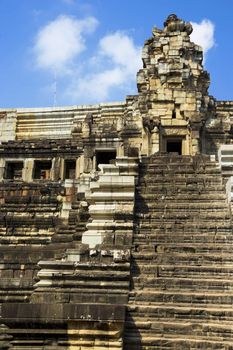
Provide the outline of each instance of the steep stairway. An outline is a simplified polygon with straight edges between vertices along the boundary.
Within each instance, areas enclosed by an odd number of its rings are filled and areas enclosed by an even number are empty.
[[[224,185],[219,167],[206,156],[180,156],[173,154],[165,154],[143,159],[139,172],[139,180],[136,196],[136,225],[133,244],[130,299],[128,307],[124,339],[124,350],[185,349],[233,349],[233,242],[231,214]]]
[[[65,193],[64,188],[60,182],[41,182],[28,183],[21,181],[5,181],[0,184],[0,257],[1,261],[0,268],[0,303],[29,303],[31,294],[34,290],[34,285],[38,279],[37,275],[40,268],[37,261],[53,259],[60,259],[64,258],[66,250],[75,248],[75,244],[81,242],[81,236],[80,232],[85,230],[85,226],[88,219],[88,214],[86,209],[80,209],[80,200],[76,193],[74,196],[68,218],[64,220],[60,215],[62,207],[62,202],[58,200],[60,195]]]

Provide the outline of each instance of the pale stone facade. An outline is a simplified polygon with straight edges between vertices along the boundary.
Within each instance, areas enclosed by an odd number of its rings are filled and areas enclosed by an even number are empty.
[[[164,24],[164,30],[153,28],[152,37],[146,41],[142,53],[143,67],[137,74],[138,95],[126,96],[126,102],[53,108],[0,110],[1,131],[0,136],[0,232],[1,280],[0,284],[1,324],[0,348],[12,350],[119,349],[131,350],[174,349],[233,349],[232,317],[233,255],[231,200],[233,165],[232,119],[233,102],[218,101],[208,94],[210,79],[202,64],[202,48],[190,41],[191,25],[171,14]]]

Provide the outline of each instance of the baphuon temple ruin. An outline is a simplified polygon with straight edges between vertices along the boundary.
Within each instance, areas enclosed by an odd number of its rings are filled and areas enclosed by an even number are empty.
[[[142,53],[143,68],[137,74],[138,95],[127,96],[125,102],[35,109],[0,109],[0,276],[0,349],[9,350],[135,350],[174,349],[181,350],[202,349],[233,350],[233,232],[232,209],[233,143],[233,101],[218,101],[208,94],[210,79],[202,64],[203,57],[202,48],[189,40],[193,26],[174,15],[169,15],[162,30],[153,27],[152,37],[146,40]]]

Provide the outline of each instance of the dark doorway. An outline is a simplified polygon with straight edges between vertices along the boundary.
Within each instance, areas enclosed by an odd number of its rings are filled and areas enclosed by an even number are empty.
[[[41,179],[48,180],[50,179],[50,175],[52,163],[51,161],[44,160],[46,161],[35,161],[34,164],[34,174],[33,178],[36,179]]]
[[[102,151],[96,151],[96,166],[98,170],[98,164],[109,164],[113,163],[113,162],[116,158],[116,151],[108,151],[104,150]]]
[[[65,160],[65,179],[75,179],[76,165],[76,160]]]
[[[5,178],[7,179],[18,180],[22,179],[23,162],[7,162],[6,165],[5,174]]]
[[[182,141],[180,140],[171,140],[169,141],[168,139],[167,144],[167,150],[165,150],[169,153],[178,153],[180,156],[182,153]]]

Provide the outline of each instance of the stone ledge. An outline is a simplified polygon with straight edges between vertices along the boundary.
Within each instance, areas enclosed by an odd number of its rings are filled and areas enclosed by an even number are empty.
[[[124,322],[125,318],[125,305],[90,304],[33,304],[11,303],[6,303],[1,305],[1,322],[6,324],[27,322],[48,323],[58,323],[70,321],[99,321]]]

